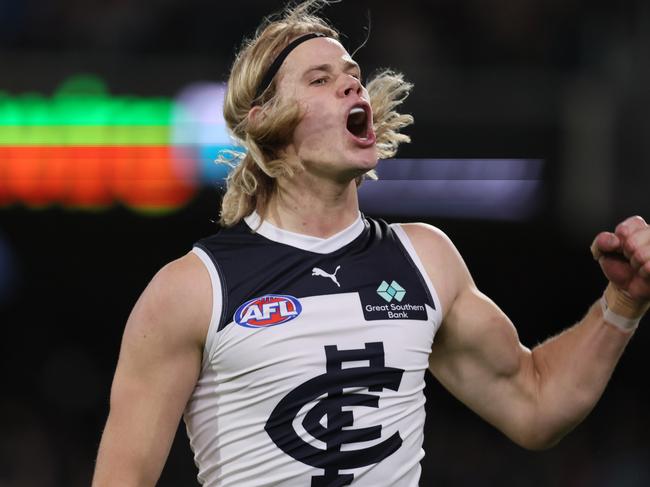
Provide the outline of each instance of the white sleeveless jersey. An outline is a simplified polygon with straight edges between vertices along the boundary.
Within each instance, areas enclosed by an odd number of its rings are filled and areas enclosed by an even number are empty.
[[[404,231],[399,226],[360,217],[351,227],[328,239],[321,239],[284,231],[264,222],[255,213],[239,224],[198,242],[193,250],[205,264],[211,276],[214,303],[200,377],[185,410],[184,418],[202,484],[210,487],[313,486],[415,487],[419,483],[425,414],[424,377],[433,340],[442,318],[438,297]]]

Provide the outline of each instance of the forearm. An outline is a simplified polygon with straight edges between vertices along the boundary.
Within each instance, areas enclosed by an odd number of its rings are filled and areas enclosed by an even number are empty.
[[[139,367],[130,367],[134,364],[129,359],[130,347],[123,345],[123,356],[117,370],[111,393],[111,407],[99,449],[93,487],[144,487],[156,485],[168,456],[184,408],[196,381],[198,362],[194,364],[196,356],[167,356],[167,363],[157,363],[154,371],[160,371],[162,375],[148,373]]]
[[[152,441],[151,434],[137,431],[138,425],[121,419],[112,412],[109,416],[100,444],[92,487],[154,487],[163,468],[164,460],[167,456],[171,442],[158,440],[157,445]],[[147,452],[144,456],[142,452]]]
[[[612,374],[617,363],[634,331],[624,331],[605,321],[600,303],[596,302],[591,307],[586,315],[578,324],[533,349],[532,356],[538,389],[534,424],[541,438],[539,441],[545,446],[553,445],[583,420],[593,408],[601,396]],[[643,314],[643,309],[636,309],[628,312]],[[622,314],[627,312],[618,306],[617,312]],[[608,293],[612,302],[615,295]]]

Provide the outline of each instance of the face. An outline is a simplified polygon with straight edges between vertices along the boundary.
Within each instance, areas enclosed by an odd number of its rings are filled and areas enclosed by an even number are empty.
[[[303,116],[294,133],[293,140],[286,149],[287,155],[297,157],[309,172],[341,180],[349,180],[374,168],[377,162],[376,138],[373,130],[372,115],[368,93],[361,83],[361,75],[359,67],[339,42],[328,38],[316,38],[305,42],[292,51],[285,61],[278,75],[278,93],[286,100],[300,104]]]

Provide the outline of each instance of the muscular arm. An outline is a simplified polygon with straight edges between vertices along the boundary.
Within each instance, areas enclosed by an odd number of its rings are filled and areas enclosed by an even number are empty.
[[[601,395],[630,336],[603,322],[599,306],[593,306],[579,323],[557,336],[530,350],[519,343],[515,328],[497,306],[470,284],[457,298],[442,328],[430,360],[430,370],[447,388],[463,402],[521,446],[533,449],[545,448],[553,445],[578,424],[591,410]]]
[[[203,344],[211,312],[209,276],[199,259],[191,253],[161,269],[145,290],[135,306],[125,328],[119,359],[111,391],[110,411],[100,446],[92,487],[136,487],[153,486],[159,478],[185,405],[193,389],[200,370]]]
[[[557,336],[530,350],[520,344],[515,328],[505,314],[488,298],[477,289],[461,257],[447,237],[434,228],[421,225],[405,225],[405,229],[412,241],[440,295],[445,316],[433,346],[430,358],[430,371],[457,398],[521,446],[533,449],[549,448],[578,424],[592,409],[601,395],[631,335],[605,322],[599,304],[594,304],[580,322]]]

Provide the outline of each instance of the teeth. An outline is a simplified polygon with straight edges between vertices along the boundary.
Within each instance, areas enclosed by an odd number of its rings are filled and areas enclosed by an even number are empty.
[[[365,109],[357,106],[351,109],[348,115],[347,124],[347,128],[350,133],[356,137],[362,140],[367,140],[367,115]]]

